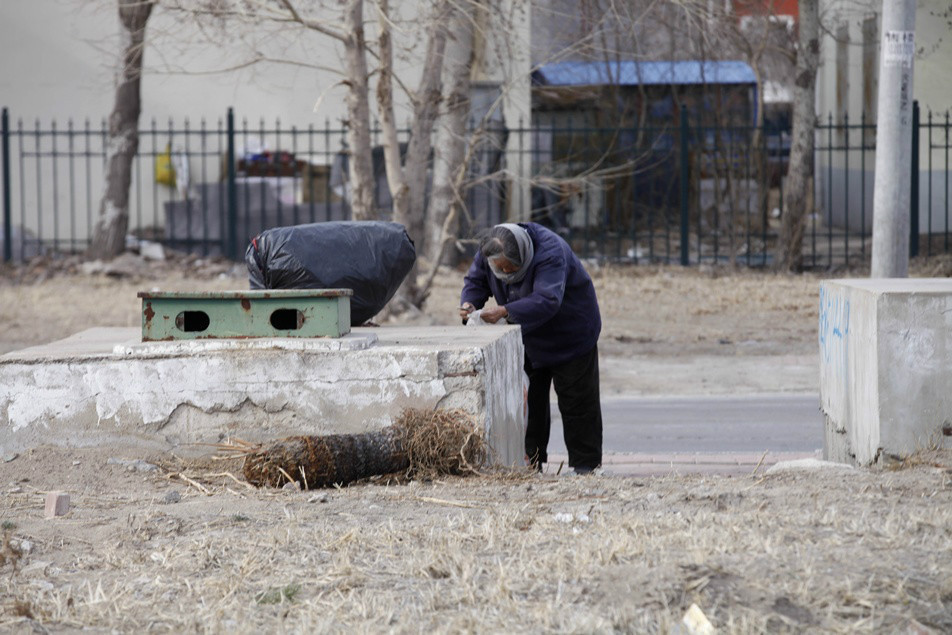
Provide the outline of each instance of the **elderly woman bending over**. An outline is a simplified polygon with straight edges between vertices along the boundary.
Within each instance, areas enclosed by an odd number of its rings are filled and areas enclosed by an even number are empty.
[[[554,384],[562,420],[570,467],[580,474],[589,473],[602,463],[602,424],[600,404],[597,342],[602,325],[593,283],[569,245],[557,234],[535,223],[505,224],[495,226],[480,236],[478,251],[465,278],[461,298],[460,316],[465,319],[473,310],[482,309],[481,318],[492,323],[502,318],[521,327],[525,353],[525,369],[529,377],[528,406],[528,425],[525,442],[527,458],[539,469],[546,461],[551,422],[549,403],[550,386]],[[495,299],[496,307],[483,308],[490,295]]]

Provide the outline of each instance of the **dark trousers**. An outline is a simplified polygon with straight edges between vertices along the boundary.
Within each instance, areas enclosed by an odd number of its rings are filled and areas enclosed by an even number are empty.
[[[528,424],[526,434],[526,452],[531,464],[547,463],[547,447],[550,435],[551,420],[549,399],[550,387],[553,382],[563,423],[564,438],[568,453],[570,467],[597,468],[602,462],[602,423],[599,388],[598,352],[596,345],[590,352],[559,365],[543,368],[533,368],[529,360],[525,359],[525,369],[529,378],[528,401]]]

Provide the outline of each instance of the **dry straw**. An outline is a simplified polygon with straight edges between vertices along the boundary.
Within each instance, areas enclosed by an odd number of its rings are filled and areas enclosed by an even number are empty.
[[[417,478],[426,478],[442,475],[458,475],[476,472],[486,461],[488,449],[481,428],[468,413],[460,409],[439,410],[405,409],[394,423],[394,428],[400,430],[403,447],[408,459],[408,475]]]
[[[18,545],[13,543],[11,539],[11,530],[4,528],[2,539],[0,539],[0,568],[9,562],[11,564],[16,571],[17,564],[23,554],[21,549]]]

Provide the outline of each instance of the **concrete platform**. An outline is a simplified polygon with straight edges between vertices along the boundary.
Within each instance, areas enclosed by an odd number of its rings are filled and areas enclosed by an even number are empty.
[[[952,448],[952,438],[946,436],[952,424],[952,279],[859,279],[824,281],[820,288],[819,333],[821,408],[825,416],[824,457],[830,460],[865,465],[882,462],[884,455],[908,456],[918,450],[936,446]]]
[[[354,433],[385,427],[405,408],[463,408],[484,424],[496,464],[522,464],[524,455],[522,364],[523,348],[518,326],[487,328],[445,327],[403,327],[357,328],[343,338],[216,340],[142,343],[138,328],[95,328],[54,343],[0,356],[0,454],[44,443],[83,446],[121,439],[202,452],[189,444],[216,442],[232,437],[254,441],[296,434]]]

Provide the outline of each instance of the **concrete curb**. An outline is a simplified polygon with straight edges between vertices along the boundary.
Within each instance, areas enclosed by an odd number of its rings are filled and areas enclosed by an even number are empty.
[[[655,476],[696,474],[717,475],[748,475],[754,472],[763,473],[771,466],[779,462],[810,458],[815,459],[821,458],[821,450],[810,452],[723,453],[612,453],[604,455],[602,467],[605,474],[624,476]],[[549,460],[545,472],[553,474],[558,471],[561,464],[563,473],[568,472],[568,459],[566,454],[549,454]]]

